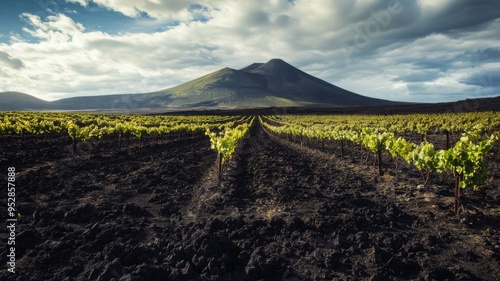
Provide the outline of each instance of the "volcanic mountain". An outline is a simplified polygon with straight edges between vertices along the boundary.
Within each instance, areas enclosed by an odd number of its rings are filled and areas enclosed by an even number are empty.
[[[279,59],[273,59],[265,63],[255,63],[238,70],[232,69],[227,67],[175,87],[151,93],[79,97],[63,99],[51,102],[40,101],[37,103],[32,100],[27,104],[10,102],[6,104],[2,101],[4,93],[0,93],[0,110],[11,109],[35,109],[82,110],[101,110],[151,108],[188,108],[219,107],[223,108],[289,106],[338,106],[395,104],[395,102],[362,96],[338,87],[308,74]]]

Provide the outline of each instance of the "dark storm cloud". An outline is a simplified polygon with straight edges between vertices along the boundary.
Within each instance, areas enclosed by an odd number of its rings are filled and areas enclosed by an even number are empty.
[[[291,24],[292,20],[289,16],[285,15],[281,14],[283,15],[279,15],[275,20],[276,25],[281,28],[285,28],[289,26]]]
[[[469,61],[474,62],[480,64],[480,63],[489,62],[500,62],[500,50],[499,48],[495,48],[491,47],[493,48],[480,49],[473,51],[469,51],[465,52],[462,56],[456,58],[465,61]]]
[[[465,0],[449,1],[445,4],[435,7],[428,7],[425,3],[433,1],[398,0],[380,1],[378,5],[365,6],[361,13],[348,19],[348,26],[350,33],[344,40],[347,45],[352,47],[351,51],[358,55],[373,54],[379,48],[398,43],[412,41],[434,34],[442,34],[452,37],[459,38],[470,35],[469,33],[483,29],[485,25],[500,17],[500,1],[483,0],[475,1]]]
[[[500,68],[493,70],[486,70],[477,72],[470,75],[459,80],[459,82],[460,82],[467,85],[480,86],[486,88],[500,88]]]
[[[445,58],[424,59],[412,62],[413,65],[418,68],[429,69],[437,69],[442,71],[446,71],[452,68],[452,64],[455,62],[454,58],[449,58],[443,57]]]
[[[500,1],[482,0],[475,1],[465,0],[448,1],[448,3],[442,6],[433,8],[425,6],[425,2],[418,3],[418,1],[406,0],[401,0],[402,12],[396,17],[392,23],[396,30],[393,35],[393,38],[407,39],[418,38],[437,33],[448,34],[460,33],[474,31],[491,21],[500,17]]]
[[[267,25],[269,22],[269,15],[266,13],[262,11],[255,10],[248,13],[247,14],[244,18],[244,23],[248,24],[250,26],[256,26]]]
[[[398,82],[402,81],[403,82],[422,82],[433,81],[440,77],[443,73],[438,70],[434,69],[424,69],[422,70],[411,70],[407,71],[407,73],[400,75],[396,78],[393,79],[393,81]]]
[[[19,59],[11,57],[8,53],[1,51],[0,52],[0,62],[16,70],[18,70],[25,67],[24,63]]]
[[[448,5],[433,17],[432,16],[431,21],[426,21],[427,30],[434,32],[444,32],[442,33],[451,32],[457,30],[474,30],[475,28],[500,17],[500,2],[493,0],[458,0],[454,1],[450,1]]]

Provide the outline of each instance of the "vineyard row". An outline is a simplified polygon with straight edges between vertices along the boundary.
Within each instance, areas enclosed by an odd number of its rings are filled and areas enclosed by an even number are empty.
[[[434,145],[424,140],[417,144],[395,135],[394,126],[389,128],[383,124],[378,124],[364,116],[355,121],[351,120],[341,120],[339,116],[270,116],[260,120],[266,129],[278,135],[288,139],[295,137],[301,139],[334,140],[340,142],[341,154],[343,156],[343,147],[346,140],[366,148],[376,155],[379,176],[382,174],[381,166],[381,154],[384,149],[388,151],[397,164],[399,157],[403,159],[411,166],[426,174],[426,185],[431,172],[441,173],[445,171],[451,172],[455,178],[455,212],[458,213],[458,208],[460,204],[461,188],[470,188],[475,189],[487,179],[488,168],[484,159],[493,146],[494,142],[500,138],[500,131],[494,131],[490,124],[464,122],[460,138],[453,146],[446,149],[435,149]],[[399,125],[400,132],[412,131],[412,126],[407,127]],[[481,122],[486,122],[492,116],[488,116]],[[412,124],[409,122],[403,122],[399,120],[403,124]],[[409,115],[410,121],[415,117]],[[490,130],[484,130],[487,126]]]

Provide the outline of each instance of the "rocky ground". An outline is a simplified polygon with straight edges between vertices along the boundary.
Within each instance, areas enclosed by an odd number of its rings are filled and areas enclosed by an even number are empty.
[[[424,188],[419,172],[403,165],[396,176],[392,160],[385,154],[384,176],[378,178],[371,156],[358,147],[347,146],[345,156],[340,159],[335,142],[325,146],[305,145],[282,140],[266,133],[257,122],[239,148],[233,161],[229,163],[220,187],[216,185],[214,174],[216,155],[205,136],[184,140],[145,140],[141,146],[132,139],[126,140],[124,149],[118,150],[116,141],[111,138],[81,143],[77,157],[72,155],[70,141],[65,136],[19,138],[2,136],[0,140],[0,172],[13,165],[16,169],[16,200],[20,215],[16,230],[16,274],[7,273],[4,261],[0,280],[298,280],[497,280],[500,275],[500,163],[498,142],[488,160],[491,176],[479,191],[466,192],[466,208],[458,218],[453,213],[453,178],[449,175],[434,175]],[[7,247],[2,247],[2,262],[7,258]],[[7,232],[2,232],[1,241],[7,241]]]

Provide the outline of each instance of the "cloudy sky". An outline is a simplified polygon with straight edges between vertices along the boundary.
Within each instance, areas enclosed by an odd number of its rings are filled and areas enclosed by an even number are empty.
[[[368,96],[392,100],[438,102],[500,95],[500,0],[490,0],[229,0],[2,0],[0,6],[0,91],[20,91],[48,100],[53,100],[72,96],[151,92],[171,87],[225,67],[242,68],[254,62],[265,62],[273,58],[280,58],[308,73],[341,87]]]

